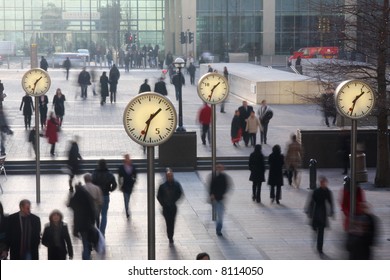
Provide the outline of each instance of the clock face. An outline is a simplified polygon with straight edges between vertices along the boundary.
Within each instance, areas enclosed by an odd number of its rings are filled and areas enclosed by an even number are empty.
[[[177,118],[176,110],[170,100],[160,94],[152,92],[147,92],[138,95],[129,102],[125,109],[123,117],[124,126],[127,133],[134,141],[142,145],[149,146],[155,146],[164,142],[170,138],[175,131],[176,128]]]
[[[228,82],[224,76],[218,73],[207,73],[201,77],[198,83],[198,94],[200,98],[204,101],[209,104],[216,104],[220,103],[226,99],[228,95],[229,91],[229,87]]]
[[[43,95],[49,90],[51,85],[51,81],[50,77],[47,72],[39,68],[35,68],[27,71],[22,78],[22,86],[24,90],[28,95],[33,96],[39,96]]]
[[[358,119],[367,116],[371,111],[374,107],[375,100],[375,96],[373,91],[371,87],[366,83],[362,81],[358,80],[349,80],[343,82],[337,87],[336,92],[335,99],[336,106],[340,114],[348,118],[354,119]]]

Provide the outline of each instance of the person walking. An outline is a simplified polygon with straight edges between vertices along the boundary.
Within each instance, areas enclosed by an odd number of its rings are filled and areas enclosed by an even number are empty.
[[[4,86],[2,82],[1,81],[0,79],[0,108],[2,108],[4,99],[6,96],[6,94],[4,92]]]
[[[95,224],[95,211],[93,202],[91,197],[84,187],[80,183],[75,186],[75,194],[70,193],[68,205],[73,211],[73,235],[76,237],[81,237],[83,247],[82,254],[82,260],[91,260],[91,252],[92,244],[94,240],[92,233],[94,232]]]
[[[34,110],[34,107],[32,97],[30,96],[26,93],[25,96],[23,96],[20,106],[20,112],[23,108],[24,122],[25,128],[26,130],[31,128],[31,117]]]
[[[176,100],[178,101],[180,96],[181,96],[182,92],[182,86],[186,85],[185,84],[185,79],[181,71],[177,71],[177,73],[173,75],[172,80],[172,84],[174,85],[175,89]]]
[[[73,193],[73,180],[75,176],[76,175],[80,174],[80,160],[82,160],[82,158],[79,151],[78,140],[79,142],[79,136],[76,135],[70,143],[70,147],[68,153],[68,162],[67,162],[69,170],[69,191]]]
[[[198,122],[200,123],[201,127],[201,136],[202,144],[206,146],[206,136],[209,143],[210,145],[210,126],[212,119],[212,111],[210,106],[205,101],[204,104],[200,109],[198,113]]]
[[[103,71],[101,76],[100,79],[101,96],[101,100],[100,104],[103,105],[106,103],[106,98],[109,94],[109,88],[108,90],[109,80],[106,74],[106,71]]]
[[[281,147],[278,145],[274,145],[272,149],[272,153],[268,157],[269,172],[268,175],[268,182],[267,182],[270,187],[270,198],[272,204],[276,200],[277,204],[279,204],[282,196],[281,188],[283,185],[283,172],[284,160],[284,156],[281,152]],[[276,189],[276,195],[275,192],[275,187]]]
[[[39,108],[40,118],[41,129],[42,129],[47,126],[46,125],[48,109],[48,105],[49,101],[47,95],[42,95],[38,97]]]
[[[325,91],[326,92],[321,95],[321,98],[325,122],[326,126],[330,127],[329,126],[329,118],[333,118],[332,125],[336,125],[337,110],[336,108],[334,96],[334,90],[332,87],[328,87]]]
[[[294,188],[299,188],[300,182],[299,170],[298,169],[301,165],[301,160],[303,156],[303,153],[301,145],[297,140],[297,136],[293,133],[291,136],[291,141],[288,145],[287,148],[285,161],[287,169],[287,174],[288,180],[290,187],[292,184]]]
[[[92,200],[94,208],[94,212],[95,220],[97,227],[99,227],[99,219],[101,211],[103,204],[103,194],[100,188],[96,185],[92,183],[92,175],[91,173],[87,173],[82,177],[84,177],[85,185],[83,186],[84,188],[89,194]]]
[[[177,207],[176,203],[181,197],[183,193],[181,184],[174,179],[174,175],[172,170],[168,168],[166,172],[166,181],[162,184],[159,187],[157,195],[157,199],[162,207],[162,212],[166,223],[167,235],[170,244],[173,244],[174,242],[173,238],[174,234],[175,221],[177,212]]]
[[[243,139],[246,147],[248,147],[249,139],[249,135],[247,131],[246,132],[247,120],[251,113],[252,110],[253,112],[253,107],[248,105],[247,101],[243,101],[241,106],[238,108],[239,112],[240,122],[243,135]]]
[[[168,94],[167,87],[166,89],[166,84],[164,80],[164,77],[160,77],[159,81],[155,83],[154,90],[154,92],[159,93],[164,96],[167,96]]]
[[[118,170],[118,179],[120,190],[123,192],[124,204],[126,216],[128,219],[130,216],[130,212],[129,207],[130,197],[133,190],[134,185],[137,179],[137,169],[135,165],[133,163],[129,154],[125,154],[124,157],[123,165],[120,166]]]
[[[73,248],[69,233],[67,224],[63,222],[63,214],[58,210],[53,210],[49,216],[49,223],[45,225],[42,237],[42,244],[48,248],[48,260],[66,260],[66,256],[68,255],[70,260],[73,259]]]
[[[41,56],[40,67],[42,69],[46,71],[48,70],[48,63],[44,56]]]
[[[51,145],[50,154],[53,158],[55,155],[55,146],[57,141],[58,143],[58,130],[59,124],[55,114],[53,113],[55,112],[50,112],[50,115],[48,120],[47,121],[45,136],[47,137],[49,145],[50,143]]]
[[[142,83],[139,89],[139,93],[147,92],[151,92],[151,88],[149,84],[148,83],[148,79],[145,79],[143,85]]]
[[[39,260],[39,249],[41,234],[41,222],[39,217],[31,213],[31,201],[24,199],[19,202],[19,211],[10,215],[8,218],[7,241],[7,245],[9,249],[9,254],[10,260]]]
[[[240,139],[241,141],[242,131],[240,123],[240,114],[239,110],[235,110],[235,113],[232,120],[231,125],[231,139],[234,147],[237,147],[239,144]]]
[[[262,202],[261,201],[261,190],[262,184],[265,180],[265,169],[264,156],[262,152],[262,146],[258,144],[256,145],[255,146],[254,151],[250,154],[249,161],[249,165],[250,175],[249,180],[252,181],[252,200],[257,202],[258,203]]]
[[[223,74],[228,83],[229,83],[229,73],[226,66],[224,66]],[[220,112],[222,113],[226,113],[225,111],[225,107],[226,99],[224,99],[221,103]]]
[[[190,76],[190,84],[193,85],[194,85],[196,68],[192,62],[190,62],[190,64],[187,69],[188,72]]]
[[[63,64],[64,69],[65,67],[66,73],[66,79],[67,81],[69,77],[69,73],[71,66],[71,62],[68,56],[64,61]]]
[[[332,192],[328,189],[328,179],[322,175],[319,179],[319,187],[314,190],[309,196],[308,202],[305,211],[311,220],[311,224],[312,228],[316,233],[317,250],[319,254],[323,255],[323,250],[324,230],[328,225],[328,220],[327,216],[333,216],[334,212],[334,208]]]
[[[32,148],[34,152],[35,157],[36,155],[36,130],[34,126],[30,131],[28,135],[28,142],[32,144],[31,145],[30,149],[29,147],[29,153],[31,156],[31,148],[32,146]]]
[[[2,204],[0,200],[0,260],[6,260],[8,256],[7,241],[8,220],[8,214],[7,216],[4,212],[4,209]]]
[[[90,72],[87,72],[85,67],[84,66],[82,70],[79,74],[78,79],[78,84],[80,85],[81,89],[81,98],[85,100],[87,97],[87,89],[90,84],[91,86],[91,77],[89,73]]]
[[[3,108],[4,107],[0,107],[0,155],[2,156],[6,155],[5,151],[5,147],[6,135],[13,135],[13,131],[10,128],[8,124],[8,121]]]
[[[224,203],[223,203],[226,193],[230,190],[231,186],[231,179],[224,171],[224,166],[221,164],[216,164],[216,172],[215,176],[212,176],[210,183],[210,188],[209,193],[211,202],[215,210],[216,218],[216,232],[217,236],[222,236],[222,231],[224,215]]]
[[[246,128],[246,132],[248,133],[252,148],[253,147],[255,147],[257,134],[260,129],[261,132],[262,128],[259,120],[256,116],[254,111],[252,111],[251,110],[250,115],[247,120]]]
[[[110,192],[112,192],[117,188],[117,183],[114,175],[110,172],[104,159],[99,159],[97,168],[93,171],[92,176],[92,183],[98,186],[102,190],[103,196],[103,203],[101,212],[100,223],[99,229],[104,237],[107,224],[107,215],[109,207],[110,199]]]
[[[116,101],[117,85],[120,77],[120,73],[119,70],[115,64],[114,63],[109,72],[109,76],[110,92],[110,102],[113,103],[113,102],[116,103]]]
[[[53,98],[53,105],[54,111],[59,121],[59,126],[61,127],[63,123],[63,118],[65,114],[65,103],[66,99],[64,94],[63,96],[61,89],[59,88],[57,88],[56,93]]]
[[[271,108],[267,104],[266,100],[263,100],[262,99],[260,108],[258,110],[258,114],[262,129],[260,132],[260,136],[261,144],[267,144],[267,137],[268,129],[268,125],[273,116],[273,112]]]

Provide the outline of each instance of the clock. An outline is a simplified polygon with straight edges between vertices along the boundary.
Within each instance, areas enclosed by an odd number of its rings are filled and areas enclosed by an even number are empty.
[[[220,103],[226,99],[228,95],[229,91],[229,87],[227,79],[222,75],[218,73],[207,73],[201,77],[198,83],[198,94],[201,99],[205,102],[209,104],[216,104]]]
[[[134,97],[128,104],[125,109],[123,116],[123,121],[125,129],[130,138],[139,144],[146,146],[154,146],[159,145],[168,140],[172,135],[175,132],[177,120],[177,116],[175,108],[170,100],[160,94],[153,92],[145,92]]]
[[[373,90],[369,84],[360,80],[348,80],[343,82],[336,88],[335,101],[336,106],[340,114],[348,118],[354,119],[358,119],[362,118],[366,116],[371,112],[374,107],[375,101],[375,96]]]
[[[51,84],[51,80],[49,75],[47,72],[40,68],[29,69],[23,76],[22,79],[22,86],[24,90],[28,95],[33,96],[40,96],[45,94],[50,88]]]

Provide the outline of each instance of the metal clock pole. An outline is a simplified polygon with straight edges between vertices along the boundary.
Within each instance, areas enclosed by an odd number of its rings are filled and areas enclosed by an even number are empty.
[[[212,177],[213,179],[216,175],[216,106],[215,104],[211,104],[212,110],[212,129],[211,133],[212,149]],[[215,208],[213,203],[212,206],[212,220],[215,221],[216,219],[216,213]]]
[[[147,204],[148,226],[148,260],[155,260],[155,183],[154,160],[154,146],[148,146],[147,149]]]
[[[355,119],[351,119],[352,124],[351,127],[351,157],[350,161],[351,173],[350,196],[350,221],[352,221],[354,217],[356,210],[356,156],[357,134],[357,120]]]
[[[39,97],[35,95],[35,141],[36,161],[36,202],[40,204],[40,144],[39,123]]]

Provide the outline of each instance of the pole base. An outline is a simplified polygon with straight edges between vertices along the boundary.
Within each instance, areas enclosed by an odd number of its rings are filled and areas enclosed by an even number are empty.
[[[186,128],[185,130],[184,126],[178,126],[176,130],[176,132],[186,132]]]

